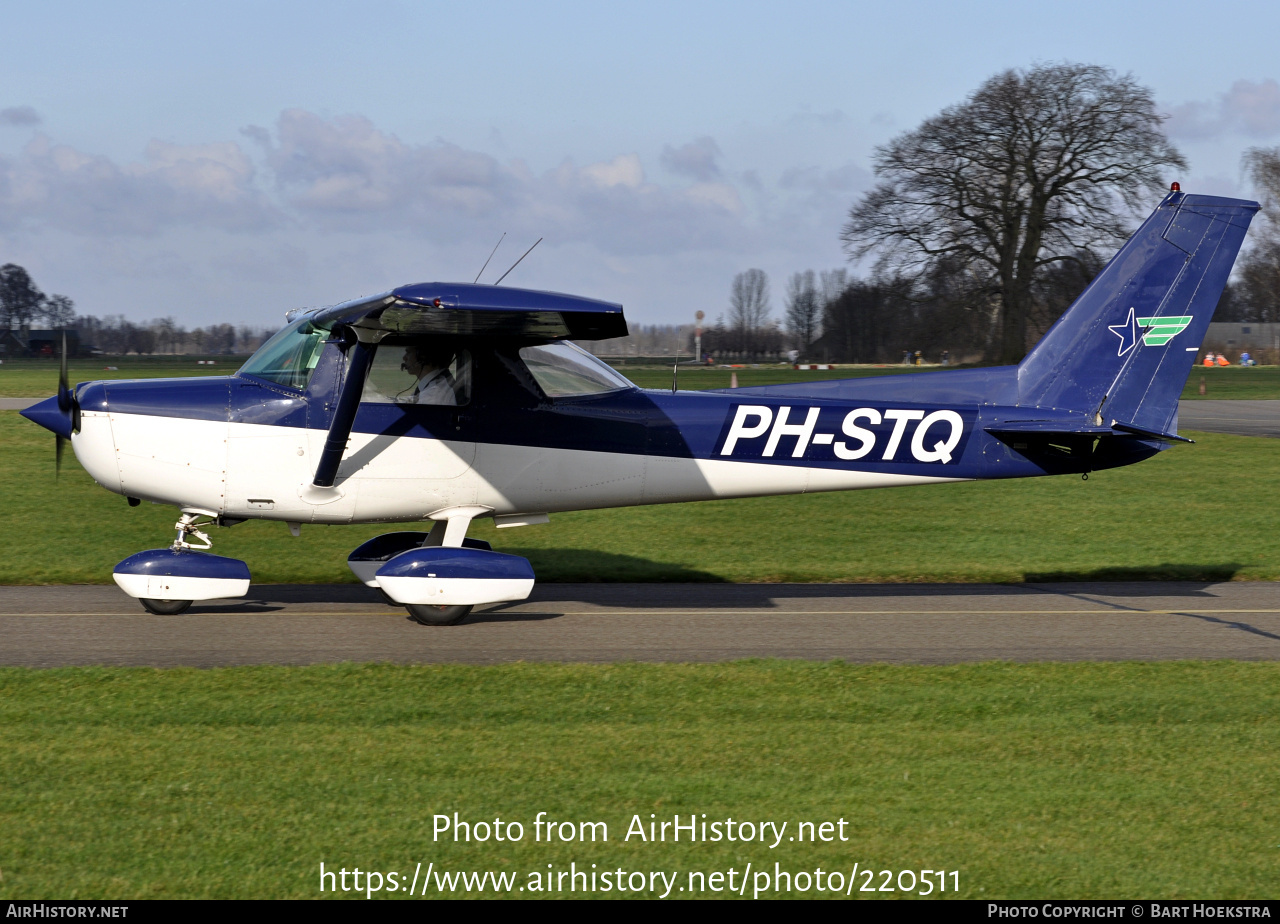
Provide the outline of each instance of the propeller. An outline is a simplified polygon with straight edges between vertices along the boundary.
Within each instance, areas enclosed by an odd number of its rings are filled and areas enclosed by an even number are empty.
[[[57,402],[59,411],[72,418],[72,430],[76,429],[78,425],[78,408],[75,408],[75,397],[69,388],[68,379],[68,366],[66,333],[63,329],[61,339],[60,363]],[[55,478],[59,478],[64,447],[67,439],[61,432],[55,434]]]
[[[18,413],[32,422],[52,431],[57,440],[54,446],[54,464],[57,475],[62,473],[62,447],[80,427],[80,402],[76,400],[76,395],[67,384],[67,333],[64,329],[62,333],[62,358],[58,370],[58,393]]]

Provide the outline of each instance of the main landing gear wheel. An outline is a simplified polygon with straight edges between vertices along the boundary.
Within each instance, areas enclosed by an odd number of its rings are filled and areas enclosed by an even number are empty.
[[[471,605],[439,605],[405,604],[411,618],[419,624],[433,626],[446,626],[459,624],[469,615],[473,608]]]
[[[189,600],[162,600],[146,598],[139,598],[140,603],[149,612],[156,615],[177,615],[187,610],[191,605],[193,601]]]

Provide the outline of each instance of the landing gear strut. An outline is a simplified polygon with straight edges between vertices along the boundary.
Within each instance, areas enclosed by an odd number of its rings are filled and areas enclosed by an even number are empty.
[[[212,548],[212,543],[208,535],[198,527],[211,525],[213,521],[200,522],[200,514],[183,513],[175,524],[177,536],[169,548],[175,552],[183,550],[206,550]],[[139,598],[139,602],[149,612],[156,615],[177,615],[187,610],[192,605],[193,600],[143,598]],[[188,541],[188,535],[195,539],[196,543]]]
[[[243,596],[249,588],[250,574],[244,562],[209,554],[212,542],[202,528],[216,522],[209,512],[187,508],[175,524],[177,536],[168,548],[140,552],[119,563],[113,571],[114,580],[126,593],[136,598],[148,612],[158,615],[175,615],[188,609],[193,601]]]

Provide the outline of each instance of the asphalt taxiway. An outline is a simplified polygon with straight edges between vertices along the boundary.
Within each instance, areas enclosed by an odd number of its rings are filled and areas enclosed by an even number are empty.
[[[0,665],[43,667],[71,665],[216,666],[354,661],[497,663],[517,661],[711,661],[763,657],[934,664],[993,660],[1027,661],[1213,659],[1280,660],[1280,585],[1268,583],[1137,582],[1003,585],[551,584],[538,586],[527,602],[478,608],[464,625],[449,627],[422,627],[360,585],[269,585],[252,587],[246,599],[200,603],[179,616],[152,616],[113,586],[0,587]]]

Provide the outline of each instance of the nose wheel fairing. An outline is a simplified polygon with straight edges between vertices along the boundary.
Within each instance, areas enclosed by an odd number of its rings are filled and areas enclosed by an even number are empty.
[[[244,562],[199,551],[169,548],[143,551],[123,560],[114,569],[113,578],[125,593],[145,601],[181,602],[244,596],[250,585],[250,571]]]
[[[213,542],[200,527],[209,523],[200,521],[201,513],[184,512],[175,525],[177,535],[170,548],[147,550],[126,558],[113,569],[113,579],[124,592],[140,600],[147,611],[160,615],[172,615],[183,611],[194,601],[244,596],[249,589],[251,576],[247,565],[242,561],[207,553]]]

